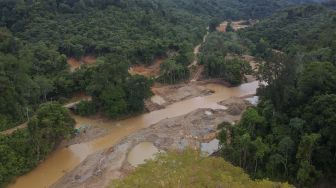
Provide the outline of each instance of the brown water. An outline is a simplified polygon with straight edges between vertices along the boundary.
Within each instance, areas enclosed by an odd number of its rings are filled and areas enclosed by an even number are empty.
[[[215,91],[215,94],[203,97],[198,97],[175,103],[161,110],[155,111],[127,119],[120,121],[106,121],[73,116],[76,120],[77,124],[83,124],[97,126],[109,127],[110,131],[108,135],[89,142],[73,145],[69,147],[56,150],[43,162],[36,168],[26,175],[19,177],[15,183],[9,186],[9,188],[44,188],[51,185],[64,175],[65,171],[70,171],[86,158],[89,155],[99,150],[110,147],[117,143],[121,139],[143,128],[145,128],[164,119],[178,116],[186,114],[198,108],[205,108],[220,109],[224,108],[216,103],[233,96],[238,97],[255,93],[258,86],[258,82],[252,82],[236,87],[230,88],[217,84],[210,84],[206,85],[207,88]]]
[[[135,146],[134,146],[128,154],[127,161],[132,165],[136,167],[137,166],[141,164],[144,164],[146,160],[153,159],[155,155],[156,154],[160,152],[154,145],[153,143],[149,142],[142,142]]]

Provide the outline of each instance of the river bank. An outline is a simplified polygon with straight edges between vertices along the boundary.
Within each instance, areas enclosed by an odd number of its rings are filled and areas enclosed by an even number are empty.
[[[97,152],[89,156],[74,169],[66,174],[51,187],[57,188],[90,187],[100,188],[108,185],[111,180],[124,177],[136,167],[129,162],[130,150],[141,143],[148,142],[152,143],[159,151],[178,150],[182,150],[188,147],[195,149],[200,149],[201,144],[208,143],[215,139],[217,134],[217,125],[223,122],[233,124],[240,120],[241,114],[249,105],[243,98],[231,98],[221,102],[229,107],[222,106],[222,109],[215,109],[204,108],[195,110],[185,115],[161,120],[147,128],[141,130],[126,137],[115,145],[106,149]],[[134,154],[139,158],[147,152],[146,150],[140,150]]]
[[[25,175],[18,178],[16,182],[8,187],[11,188],[24,188],[28,187],[41,188],[53,186],[54,187],[99,187],[106,185],[111,179],[121,177],[134,168],[127,163],[126,156],[133,147],[143,141],[148,141],[154,145],[158,150],[177,149],[184,147],[190,147],[199,148],[201,143],[205,143],[216,137],[217,125],[224,121],[231,123],[239,120],[241,112],[246,108],[246,104],[236,105],[233,111],[227,103],[228,109],[219,103],[233,97],[229,105],[243,100],[239,97],[254,95],[259,84],[257,81],[249,80],[249,82],[236,87],[229,87],[227,83],[217,79],[200,81],[200,77],[203,69],[196,59],[190,68],[196,70],[190,81],[181,84],[173,85],[156,85],[152,88],[154,95],[151,99],[146,102],[147,113],[142,114],[122,120],[114,120],[98,117],[83,117],[72,115],[76,122],[76,127],[87,126],[89,127],[71,140],[65,142],[55,151],[50,154],[37,168]],[[197,56],[200,44],[195,49],[195,56]],[[181,128],[187,131],[180,134]],[[155,66],[155,71],[160,66]],[[170,137],[164,136],[169,133]],[[167,123],[172,125],[167,127]],[[243,106],[243,109],[237,106]],[[205,137],[209,139],[200,139]]]
[[[105,136],[101,136],[85,142],[67,146],[69,147],[59,148],[53,152],[36,168],[27,174],[18,178],[14,184],[9,185],[10,188],[24,188],[29,187],[40,188],[49,187],[66,174],[74,169],[90,155],[97,152],[118,144],[120,140],[145,128],[157,123],[162,120],[184,115],[201,108],[214,110],[223,109],[223,106],[217,103],[232,97],[238,97],[255,94],[259,82],[249,82],[236,87],[227,87],[220,84],[206,84],[204,87],[215,92],[216,93],[201,97],[196,97],[177,102],[167,106],[163,109],[154,111],[133,117],[124,120],[116,121],[100,119],[92,119],[75,116],[76,124],[86,124],[91,126],[107,128]]]

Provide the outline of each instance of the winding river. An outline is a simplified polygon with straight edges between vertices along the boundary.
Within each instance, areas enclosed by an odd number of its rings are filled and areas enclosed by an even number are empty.
[[[219,84],[208,84],[204,86],[216,92],[210,96],[198,97],[172,104],[163,109],[144,114],[119,121],[105,121],[75,116],[74,117],[78,125],[86,124],[87,125],[108,127],[110,133],[105,136],[85,143],[76,144],[66,148],[62,148],[55,151],[44,161],[36,168],[24,176],[19,177],[15,183],[9,186],[9,188],[43,188],[48,187],[54,183],[68,171],[70,171],[78,165],[89,155],[95,152],[112,146],[125,137],[139,130],[147,127],[164,119],[178,116],[186,114],[199,108],[206,108],[219,109],[224,107],[217,104],[217,103],[230,97],[238,97],[253,94],[255,94],[259,82],[254,82],[246,83],[239,86],[230,88]]]

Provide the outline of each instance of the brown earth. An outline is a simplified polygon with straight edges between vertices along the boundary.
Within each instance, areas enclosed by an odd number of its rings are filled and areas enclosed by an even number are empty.
[[[75,70],[80,68],[83,65],[90,65],[95,64],[96,60],[96,57],[92,56],[84,56],[79,59],[73,58],[69,58],[67,61],[68,65],[70,66],[70,70],[72,71],[76,71]]]
[[[65,147],[69,147],[71,145],[87,142],[88,142],[97,138],[102,137],[108,134],[109,133],[109,129],[101,127],[95,126],[88,126],[81,130],[80,133],[73,138],[72,139],[63,141],[58,147],[61,148]]]
[[[77,167],[66,174],[51,187],[56,188],[60,187],[65,188],[87,187],[94,188],[102,188],[109,184],[111,180],[121,178],[125,176],[135,168],[127,161],[128,153],[133,147],[142,142],[152,142],[158,149],[163,151],[172,150],[182,150],[188,147],[196,149],[199,149],[201,143],[208,142],[216,137],[218,131],[216,126],[224,121],[232,124],[240,120],[241,114],[248,106],[244,100],[239,98],[231,98],[220,103],[228,106],[228,110],[199,109],[185,115],[180,116],[163,120],[151,126],[126,137],[116,145],[104,150],[91,155]]]
[[[204,85],[209,82],[196,82],[191,84],[185,83],[178,84],[174,85],[164,85],[156,83],[152,88],[152,92],[154,93],[154,97],[151,98],[146,100],[145,103],[146,108],[148,111],[152,111],[156,110],[161,109],[173,103],[192,98],[197,97],[209,95],[213,93],[214,93],[214,91],[207,89]]]
[[[225,21],[221,23],[216,29],[218,32],[222,32],[225,33],[226,31],[226,30],[228,23],[229,22]]]
[[[14,132],[18,130],[27,128],[27,123],[24,123],[20,125],[10,129],[8,129],[4,131],[0,132],[0,135],[10,135],[14,133]]]
[[[234,31],[239,31],[237,30],[243,29],[254,25],[258,22],[255,20],[239,20],[237,21],[233,21],[232,20],[231,25]],[[229,22],[227,21],[222,22],[216,29],[219,32],[226,32],[226,29]]]
[[[163,58],[159,58],[155,60],[152,65],[148,66],[142,65],[137,65],[133,66],[129,69],[129,73],[132,75],[142,75],[148,77],[156,77],[160,75],[160,66],[163,62],[164,60]]]

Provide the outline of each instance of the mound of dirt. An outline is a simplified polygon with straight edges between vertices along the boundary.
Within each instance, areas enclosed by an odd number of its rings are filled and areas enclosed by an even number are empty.
[[[153,92],[155,96],[145,101],[145,105],[147,110],[150,111],[158,110],[163,108],[173,103],[192,98],[196,97],[209,95],[213,93],[214,93],[214,91],[207,89],[204,85],[203,87],[203,83],[188,84],[182,83],[184,84],[168,85],[163,85],[157,84],[153,87],[152,88],[152,92]]]
[[[247,107],[251,105],[246,101],[240,98],[234,97],[233,97],[226,100],[219,103],[219,104],[227,107],[227,111],[230,115],[237,116],[241,114]]]

